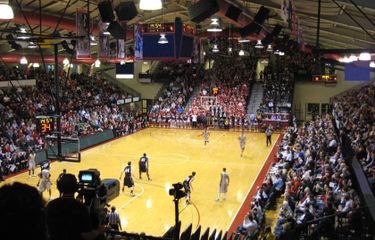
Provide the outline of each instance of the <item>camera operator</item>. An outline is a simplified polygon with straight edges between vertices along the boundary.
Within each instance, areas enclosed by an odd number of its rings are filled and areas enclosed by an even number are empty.
[[[71,174],[64,174],[59,181],[57,186],[62,195],[58,198],[49,202],[47,206],[47,223],[50,239],[51,240],[79,240],[77,239],[89,240],[97,238],[99,235],[103,234],[105,230],[105,226],[99,226],[98,229],[93,230],[88,208],[83,204],[74,198],[74,194],[78,189],[78,185],[76,177]]]

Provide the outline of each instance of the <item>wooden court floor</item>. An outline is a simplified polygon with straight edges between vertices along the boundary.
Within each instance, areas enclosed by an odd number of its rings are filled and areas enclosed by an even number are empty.
[[[160,129],[149,128],[139,132],[98,146],[82,152],[81,163],[54,162],[51,167],[52,178],[54,182],[52,192],[53,199],[58,197],[55,180],[65,167],[69,173],[77,174],[80,170],[95,168],[101,172],[101,178],[119,178],[121,172],[128,161],[132,161],[133,171],[135,178],[135,197],[131,197],[128,188],[108,204],[116,206],[121,217],[123,229],[128,232],[144,232],[148,235],[161,236],[169,227],[174,225],[174,205],[171,197],[167,194],[172,183],[181,182],[194,170],[197,174],[192,184],[192,204],[186,207],[184,199],[180,201],[180,218],[183,230],[189,223],[193,223],[193,230],[199,224],[204,227],[216,228],[223,231],[227,230],[250,189],[272,148],[265,145],[265,133],[246,133],[247,141],[244,157],[240,158],[239,132],[210,131],[209,143],[205,147],[201,130]],[[220,176],[223,167],[226,167],[230,178],[227,200],[216,202]],[[150,174],[152,181],[148,181],[144,173],[142,180],[138,179],[138,159],[144,152],[149,156]],[[37,186],[37,177],[29,178],[27,173],[23,173],[6,180],[6,182],[18,181]],[[275,133],[273,140],[278,138]],[[47,192],[43,196],[47,198]]]

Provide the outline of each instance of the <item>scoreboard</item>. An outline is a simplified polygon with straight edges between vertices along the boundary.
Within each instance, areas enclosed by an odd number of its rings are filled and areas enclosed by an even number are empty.
[[[157,23],[137,24],[134,26],[135,60],[141,61],[148,60],[154,61],[155,60],[165,60],[188,59],[193,55],[193,51],[195,28],[192,26],[184,23],[180,20],[175,20],[175,22]],[[157,44],[161,33],[164,33],[168,43],[164,44]]]
[[[43,135],[47,135],[53,132],[54,130],[56,119],[52,116],[36,116],[37,124],[37,130]]]

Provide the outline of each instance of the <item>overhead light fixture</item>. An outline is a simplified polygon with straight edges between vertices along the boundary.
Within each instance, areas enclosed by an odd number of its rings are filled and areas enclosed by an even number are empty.
[[[280,51],[279,52],[279,56],[284,56],[286,54],[284,52]]]
[[[371,61],[369,65],[370,68],[375,68],[375,61]]]
[[[27,46],[27,48],[32,49],[38,48],[37,47],[37,45],[33,42],[29,42]]]
[[[279,55],[280,51],[281,50],[276,49],[274,53],[275,55]]]
[[[214,53],[219,52],[219,50],[217,44],[214,44],[212,51],[212,52],[216,52]]]
[[[241,38],[237,41],[240,43],[246,43],[250,42],[250,40],[245,38]]]
[[[244,50],[241,49],[239,52],[239,56],[244,56],[245,54]]]
[[[109,31],[105,30],[104,32],[103,30],[103,35],[111,35]]]
[[[63,61],[64,66],[65,65],[69,65],[70,61],[69,62],[68,58],[64,58]]]
[[[264,47],[261,42],[261,40],[258,40],[256,46],[255,44],[255,48],[260,49],[262,49]]]
[[[26,33],[27,32],[25,27],[24,26],[20,26],[19,28],[19,32],[22,33]]]
[[[268,52],[272,52],[273,50],[272,46],[270,43],[267,47],[266,51]]]
[[[7,0],[0,0],[0,19],[13,19],[14,17],[13,9],[9,6],[9,1]]]
[[[70,64],[69,67],[72,68],[74,67],[74,64]]]
[[[358,61],[358,57],[357,57],[353,55],[352,55],[349,57],[350,61],[351,62]]]
[[[349,57],[345,56],[343,56],[345,57],[340,60],[345,63],[350,63],[351,61],[351,59]]]
[[[23,34],[19,34],[18,36],[17,34],[17,39],[22,39],[23,40],[30,39],[30,36]]]
[[[203,53],[203,56],[207,55],[206,54],[205,50]]]
[[[123,60],[121,60],[120,63],[120,65],[125,65],[127,63]]]
[[[158,44],[168,44],[168,39],[166,37],[165,33],[161,33],[160,36],[159,41],[158,39]]]
[[[219,19],[215,17],[213,18],[211,18],[211,22],[210,27],[206,30],[209,32],[220,32],[223,30],[220,28]]]
[[[91,46],[95,46],[99,43],[96,42],[95,36],[92,36],[91,34],[90,39],[90,44]],[[104,32],[103,33],[104,35]]]
[[[40,67],[39,63],[33,63],[32,67],[33,66],[35,68],[39,68]]]
[[[262,62],[260,63],[264,64],[268,64],[268,60],[266,59],[264,59],[260,61]]]
[[[230,46],[228,49],[228,52],[232,52],[232,48]]]
[[[362,52],[359,56],[359,60],[362,61],[369,61],[371,60],[371,56],[370,53],[366,52]]]
[[[28,64],[28,61],[26,57],[24,56],[22,56],[20,60],[20,64],[24,65]]]
[[[101,63],[102,62],[98,59],[97,59],[94,64],[95,64],[95,67],[98,68],[100,67]]]
[[[160,0],[140,0],[139,8],[142,10],[158,10],[162,8],[162,1]]]

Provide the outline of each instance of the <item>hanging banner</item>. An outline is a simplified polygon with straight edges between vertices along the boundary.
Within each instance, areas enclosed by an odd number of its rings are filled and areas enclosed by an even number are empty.
[[[109,35],[104,34],[105,30],[106,31],[108,24],[106,23],[104,23],[100,20],[98,23],[99,35],[98,48],[98,52],[99,58],[105,58],[109,57]]]
[[[118,39],[117,42],[117,59],[125,59],[126,57],[126,47],[125,40],[123,39]]]
[[[287,0],[281,0],[281,4],[280,15],[281,18],[286,24],[288,20],[288,5]]]
[[[140,24],[135,24],[134,27],[134,32],[135,44],[134,48],[135,52],[134,54],[135,60],[142,60],[143,58],[143,46],[142,29],[142,25]]]
[[[77,40],[76,52],[76,58],[79,59],[87,59],[91,58],[90,49],[89,28],[89,16],[87,10],[81,8],[77,8],[76,11],[76,30],[77,36],[84,36],[84,38],[80,39]]]

